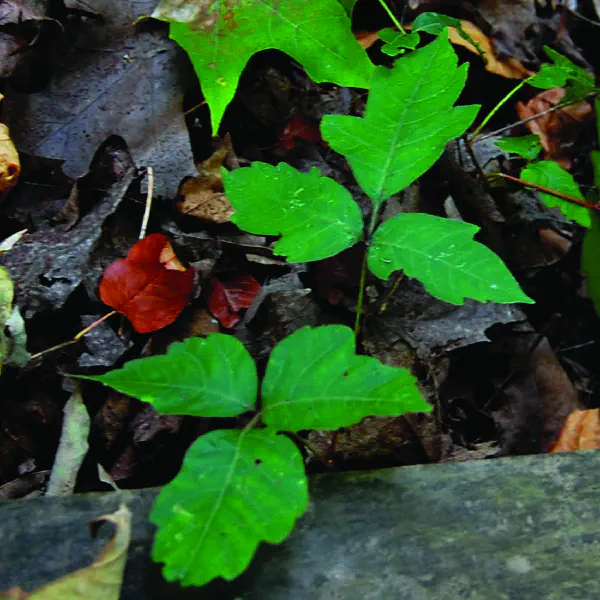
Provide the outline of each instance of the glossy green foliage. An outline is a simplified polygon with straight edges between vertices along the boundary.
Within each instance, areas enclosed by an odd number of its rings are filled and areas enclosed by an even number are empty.
[[[273,249],[275,254],[283,255],[291,262],[315,261],[332,256],[351,246],[362,237],[363,223],[360,209],[346,188],[331,179],[322,176],[316,167],[308,173],[301,173],[284,162],[275,167],[266,163],[254,162],[251,167],[223,173],[223,179],[226,196],[236,210],[231,221],[246,231],[256,234],[282,236]]]
[[[382,279],[387,279],[393,271],[402,269],[406,275],[418,278],[432,295],[449,303],[462,304],[465,298],[473,298],[483,302],[489,300],[500,303],[534,302],[521,291],[514,278],[498,256],[485,246],[472,239],[479,227],[462,221],[446,219],[422,213],[399,214],[381,225],[375,233],[368,255],[368,264],[371,271]]]
[[[570,196],[583,201],[585,200],[578,185],[571,174],[562,168],[554,161],[541,161],[527,165],[521,172],[521,179]],[[538,192],[545,204],[550,207],[558,207],[567,219],[573,220],[585,227],[589,227],[591,223],[590,209],[543,192]]]
[[[352,4],[344,1],[344,6],[337,0],[185,0],[161,0],[152,17],[170,22],[170,36],[183,47],[188,54],[199,78],[204,96],[210,108],[213,133],[217,132],[226,107],[233,98],[243,69],[252,55],[262,50],[275,49],[283,51],[302,64],[310,77],[317,82],[333,82],[343,86],[367,88],[374,68],[366,53],[353,36],[347,9]]]
[[[506,137],[496,141],[494,144],[506,152],[516,154],[527,160],[532,160],[536,158],[542,149],[542,147],[539,136],[533,134],[519,137]]]
[[[184,342],[172,344],[166,354],[131,361],[125,364],[123,368],[110,371],[103,375],[84,377],[102,383],[151,404],[159,412],[166,414],[182,414],[209,417],[227,417],[236,416],[253,408],[256,400],[258,381],[255,364],[241,343],[233,337],[225,335],[212,335],[206,338],[188,338]]]
[[[584,98],[595,89],[593,76],[564,56],[545,45],[544,50],[546,54],[551,60],[553,64],[543,64],[539,72],[533,76],[527,79],[527,83],[535,87],[543,89],[548,89],[558,87],[566,87],[566,93],[561,102],[569,102]]]
[[[432,166],[442,153],[447,142],[463,133],[475,118],[478,106],[453,106],[465,84],[468,65],[457,66],[457,57],[447,38],[447,34],[443,34],[430,44],[397,60],[393,69],[378,66],[374,75],[364,118],[336,115],[325,115],[321,127],[323,136],[332,148],[346,157],[359,183],[377,207],[393,194],[405,188]]]
[[[298,517],[306,510],[308,503],[308,488],[302,455],[290,439],[273,431],[263,430],[217,430],[204,435],[194,442],[187,452],[180,472],[161,492],[149,517],[159,528],[153,549],[153,560],[166,563],[162,572],[167,580],[178,580],[184,585],[202,585],[219,576],[229,581],[245,571],[260,541],[279,543],[289,535]]]
[[[335,429],[355,423],[367,415],[395,415],[405,412],[428,411],[432,408],[423,400],[416,386],[416,379],[405,369],[383,365],[376,359],[355,354],[355,340],[352,331],[346,327],[333,325],[319,328],[305,327],[295,332],[279,344],[272,352],[262,386],[263,418],[265,424],[276,429],[294,431],[305,429]]]
[[[281,430],[295,431],[312,427],[335,428],[356,422],[368,415],[398,415],[408,412],[432,410],[421,398],[414,378],[405,369],[382,365],[376,359],[355,354],[353,333],[348,327],[331,325],[318,328],[303,328],[282,341],[274,350],[267,365],[262,395],[264,428],[214,431],[199,438],[188,450],[181,471],[162,491],[150,517],[159,528],[153,551],[154,560],[165,563],[164,574],[168,580],[179,580],[185,585],[203,585],[217,576],[232,580],[247,567],[260,541],[277,543],[285,539],[308,504],[307,482],[301,453],[288,437],[277,434]],[[193,338],[172,345],[166,355],[130,361],[124,367],[101,376],[84,378],[99,381],[150,403],[161,412],[200,416],[235,416],[256,407],[257,395],[256,369],[250,356],[241,343],[231,336],[212,334],[205,339]]]

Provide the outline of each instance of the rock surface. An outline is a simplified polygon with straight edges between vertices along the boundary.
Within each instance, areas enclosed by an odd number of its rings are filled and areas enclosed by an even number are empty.
[[[71,570],[89,564],[110,533],[103,539],[91,541],[87,535],[87,521],[114,510],[123,499],[134,514],[132,540],[122,597],[126,600],[164,599],[325,600],[386,600],[467,599],[572,600],[600,598],[600,580],[596,573],[600,558],[600,451],[397,468],[385,470],[321,475],[312,480],[313,504],[290,538],[279,547],[263,546],[246,574],[231,584],[216,582],[203,588],[180,589],[162,581],[158,567],[149,560],[153,527],[146,519],[157,490],[151,490],[0,502],[0,590],[17,584],[29,590]]]

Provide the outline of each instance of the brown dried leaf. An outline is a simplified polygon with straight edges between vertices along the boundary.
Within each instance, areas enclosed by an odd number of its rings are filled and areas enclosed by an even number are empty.
[[[479,43],[482,51],[485,52],[484,58],[486,71],[493,73],[509,79],[524,79],[534,73],[525,67],[518,59],[513,57],[501,58],[497,55],[493,44],[486,34],[475,25],[469,21],[461,20],[461,24],[463,29],[474,41]],[[449,27],[449,39],[454,44],[462,46],[474,53],[479,54],[478,50],[470,43],[460,36],[455,28]]]
[[[2,123],[0,123],[0,199],[14,188],[18,181],[21,169],[20,165],[19,156],[12,140],[10,137],[8,128]]]
[[[225,159],[233,155],[230,139],[226,137],[221,145],[209,159],[197,165],[199,175],[188,179],[180,186],[179,196],[183,198],[177,204],[178,211],[182,214],[194,216],[218,224],[229,222],[235,211],[225,196],[221,175],[221,168]]]
[[[556,162],[562,167],[568,170],[571,166],[571,160],[566,156],[563,146],[570,141],[574,140],[581,123],[591,115],[592,111],[591,105],[585,101],[577,104],[564,107],[525,123],[529,130],[540,137],[541,143],[545,151],[545,158]],[[562,88],[552,88],[543,91],[538,94],[527,103],[518,102],[515,108],[520,119],[525,119],[543,112],[561,102],[566,90]]]
[[[565,452],[570,451],[596,449],[600,448],[600,409],[590,409],[588,410],[574,410],[567,418],[557,440],[550,450],[551,453]]]

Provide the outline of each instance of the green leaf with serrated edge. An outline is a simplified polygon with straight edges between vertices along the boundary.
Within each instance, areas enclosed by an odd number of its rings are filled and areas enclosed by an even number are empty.
[[[286,431],[296,431],[304,429],[335,429],[358,422],[367,415],[394,416],[409,412],[430,411],[432,407],[422,399],[414,378],[406,369],[384,365],[374,358],[355,354],[355,339],[351,330],[344,326],[330,325],[316,328],[305,327],[297,331],[278,344],[271,353],[262,387],[262,419],[267,426]]]
[[[523,168],[520,175],[521,179],[570,196],[585,201],[579,187],[570,173],[563,169],[555,161],[540,161],[529,165]],[[558,207],[567,219],[573,220],[585,227],[589,227],[591,223],[590,209],[546,193],[538,191],[541,198],[548,207]]]
[[[417,16],[413,22],[412,27],[413,32],[423,31],[433,35],[439,35],[446,27],[454,27],[460,36],[476,48],[478,52],[482,57],[485,53],[481,49],[480,44],[471,38],[467,32],[463,28],[460,19],[453,18],[448,16],[433,12],[424,12]]]
[[[561,54],[544,45],[544,51],[554,64],[543,64],[539,72],[531,77],[527,79],[527,83],[535,87],[543,89],[548,89],[556,87],[563,87],[567,86],[567,92],[561,102],[569,102],[584,98],[594,90],[594,80],[593,76]]]
[[[379,39],[385,43],[381,48],[381,52],[389,56],[396,56],[404,52],[404,49],[414,50],[418,45],[420,41],[420,35],[417,33],[405,33],[399,32],[391,28],[387,28],[379,31],[378,34]]]
[[[298,517],[304,513],[308,505],[308,487],[301,453],[289,439],[268,429],[253,430],[217,430],[204,435],[194,442],[187,452],[180,473],[160,492],[149,519],[159,527],[155,539],[152,556],[155,561],[165,563],[163,574],[167,580],[178,580],[184,585],[200,586],[219,576],[229,581],[245,571],[260,541],[279,543],[288,536]]]
[[[596,312],[600,317],[600,220],[597,215],[593,215],[591,227],[586,231],[582,247],[581,264],[581,270],[585,274],[587,283],[587,292],[593,303]]]
[[[528,160],[532,160],[536,158],[542,149],[542,147],[539,136],[532,134],[527,136],[515,137],[506,137],[495,141],[495,145],[506,152],[516,154]]]
[[[171,345],[166,355],[155,356],[134,360],[125,364],[123,368],[110,371],[103,375],[95,376],[75,376],[80,378],[98,381],[119,391],[149,403],[160,413],[210,417],[233,417],[254,408],[257,393],[258,379],[254,362],[240,341],[231,336],[215,333],[205,338],[193,337]]]
[[[350,18],[338,0],[189,0],[184,3],[179,0],[162,0],[151,17],[171,22],[170,37],[180,44],[188,54],[199,78],[204,96],[210,108],[213,133],[217,132],[226,107],[233,98],[243,69],[252,55],[265,49],[279,49],[299,62],[315,82],[332,82],[342,86],[365,88],[369,86],[373,68],[368,56],[352,34]]]
[[[475,118],[478,106],[452,107],[466,82],[467,64],[457,67],[457,57],[444,33],[430,44],[397,60],[393,68],[377,67],[373,79],[364,118],[326,114],[321,125],[322,133],[333,149],[346,157],[359,183],[377,207],[390,196],[405,188],[431,167],[442,153],[447,142],[463,133]]]
[[[315,261],[335,255],[354,244],[362,237],[363,221],[359,207],[345,187],[322,175],[315,167],[308,173],[301,173],[284,162],[276,166],[254,161],[251,167],[238,169],[228,173],[223,171],[223,182],[226,196],[236,210],[231,220],[240,228],[251,233],[265,235],[283,235],[274,247],[274,254],[285,256],[289,262]]]
[[[446,302],[462,305],[466,297],[484,302],[489,300],[499,303],[534,302],[523,293],[513,276],[498,256],[485,246],[472,239],[479,227],[466,222],[442,218],[422,213],[398,214],[382,224],[375,232],[368,254],[368,267],[377,277],[386,280],[394,270],[403,270],[406,275],[419,279],[430,294]]]

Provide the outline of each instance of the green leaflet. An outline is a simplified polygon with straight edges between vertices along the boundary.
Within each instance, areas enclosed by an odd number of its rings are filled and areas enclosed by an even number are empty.
[[[383,223],[376,231],[368,255],[368,266],[373,273],[382,279],[387,279],[392,272],[401,269],[409,276],[418,278],[430,294],[444,301],[455,304],[463,304],[465,298],[471,298],[484,302],[489,300],[500,303],[512,303],[516,302],[533,303],[531,299],[522,292],[518,284],[499,257],[485,246],[473,240],[474,234],[479,230],[477,226],[461,221],[447,219],[420,213],[399,214]]]
[[[308,488],[302,455],[289,439],[270,430],[217,430],[204,435],[194,442],[186,454],[181,471],[162,491],[157,499],[150,518],[159,528],[153,549],[153,560],[166,563],[162,572],[167,580],[180,580],[183,585],[202,585],[219,576],[229,581],[245,570],[260,542],[280,543],[288,536],[298,518],[308,507]]]
[[[463,133],[473,121],[478,110],[477,106],[453,106],[465,84],[468,64],[457,67],[457,57],[444,33],[428,45],[397,60],[393,69],[378,66],[373,78],[364,118],[335,115],[325,115],[321,127],[322,134],[332,148],[346,157],[359,183],[378,208],[385,199],[408,186],[433,165],[442,153],[447,142]]]
[[[200,80],[203,93],[210,108],[213,133],[217,132],[226,107],[233,98],[243,69],[252,55],[265,49],[279,49],[301,63],[311,78],[317,82],[333,82],[343,86],[367,88],[374,68],[365,51],[354,38],[346,10],[351,3],[345,0],[343,7],[338,0],[187,0],[162,0],[151,17],[171,22],[170,35],[187,52]]]
[[[172,344],[166,354],[131,361],[125,364],[123,368],[110,371],[103,375],[79,377],[101,382],[121,392],[138,398],[153,405],[157,411],[166,414],[182,414],[209,417],[227,417],[236,416],[253,408],[256,401],[258,382],[256,368],[252,359],[241,343],[235,338],[222,334],[213,334],[206,338],[189,338],[182,342]]]
[[[544,46],[544,51],[554,64],[543,64],[539,72],[526,80],[532,86],[543,89],[548,89],[556,87],[568,87],[562,102],[569,102],[584,98],[594,90],[594,80],[593,76],[564,56],[547,46]]]
[[[0,374],[2,370],[2,366],[10,351],[10,343],[4,334],[4,330],[12,311],[12,307],[14,296],[14,287],[8,271],[5,267],[0,267]]]
[[[331,325],[317,328],[304,327],[293,333],[275,347],[269,360],[262,388],[263,420],[267,426],[286,431],[296,431],[304,429],[336,429],[359,421],[366,415],[399,415],[407,412],[430,411],[431,407],[422,398],[416,385],[416,380],[406,369],[384,365],[372,357],[355,355],[355,339],[351,330],[344,326]]]
[[[283,162],[276,167],[264,163],[254,162],[251,167],[223,173],[223,179],[226,196],[236,210],[232,221],[245,231],[265,235],[283,235],[273,248],[276,254],[286,256],[290,262],[314,261],[332,256],[353,245],[362,237],[363,221],[359,207],[345,188],[333,180],[322,176],[316,167],[308,173],[302,173]]]
[[[496,141],[495,145],[507,152],[519,155],[527,160],[532,160],[536,158],[540,152],[542,148],[539,136],[532,134],[527,136],[515,137],[505,137]]]
[[[581,259],[581,270],[586,275],[587,283],[587,292],[593,303],[596,313],[600,316],[600,219],[594,214],[592,221],[591,227],[586,231],[583,243]]]
[[[577,184],[570,173],[563,169],[555,161],[541,161],[527,165],[521,172],[521,179],[573,197],[581,200],[585,200]],[[543,192],[539,192],[540,197],[548,207],[558,207],[567,219],[573,220],[585,227],[591,226],[590,210],[584,207]]]

